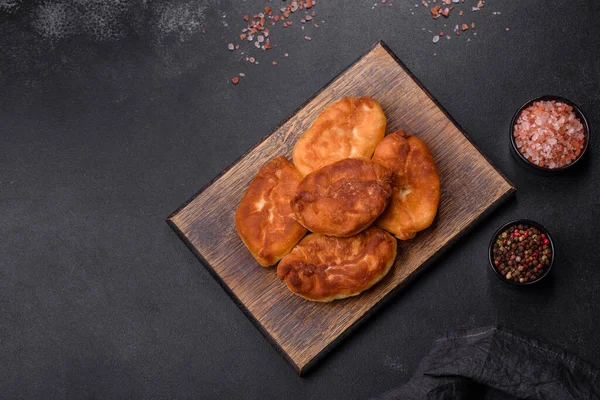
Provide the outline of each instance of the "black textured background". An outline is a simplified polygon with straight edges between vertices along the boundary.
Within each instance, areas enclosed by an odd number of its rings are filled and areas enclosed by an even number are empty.
[[[393,7],[374,7],[379,1],[319,0],[314,9],[321,27],[310,31],[313,41],[305,41],[297,17],[294,26],[271,36],[280,47],[267,53],[252,51],[261,64],[251,66],[226,48],[243,27],[242,14],[258,12],[267,0],[215,0],[175,1],[80,0],[46,1],[0,0],[0,398],[364,398],[406,381],[435,338],[449,330],[499,323],[543,337],[599,364],[598,334],[600,307],[598,237],[599,164],[595,161],[599,141],[593,139],[585,165],[564,176],[539,177],[519,167],[509,154],[507,131],[513,112],[528,99],[543,94],[559,94],[577,103],[587,115],[594,135],[600,123],[600,37],[593,1],[488,1],[483,10],[435,22],[417,1],[393,0]],[[441,260],[347,339],[308,375],[302,379],[266,341],[165,223],[164,218],[237,158],[380,38],[384,40],[518,188],[518,194],[451,249]],[[556,241],[557,253],[552,279],[540,287],[516,291],[499,282],[486,265],[488,239],[501,223],[516,217],[528,217],[548,226]],[[432,35],[464,20],[477,22],[477,37],[469,33],[433,45]],[[237,87],[228,80],[241,71],[247,75]]]

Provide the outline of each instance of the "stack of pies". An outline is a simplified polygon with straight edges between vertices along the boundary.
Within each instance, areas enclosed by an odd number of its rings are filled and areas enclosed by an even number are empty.
[[[346,97],[326,108],[296,143],[293,150],[293,164],[283,156],[275,158],[262,167],[244,195],[236,213],[236,228],[243,242],[260,265],[267,268],[278,263],[277,273],[291,291],[308,300],[326,302],[357,295],[377,283],[390,271],[397,254],[397,239],[406,240],[414,238],[416,233],[429,227],[436,216],[440,194],[440,181],[434,161],[426,145],[415,136],[399,131],[386,135],[386,117],[380,105],[369,97],[350,98]]]

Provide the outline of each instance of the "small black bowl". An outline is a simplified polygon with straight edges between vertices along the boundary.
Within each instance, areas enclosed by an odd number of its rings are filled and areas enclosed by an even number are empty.
[[[522,161],[526,165],[538,171],[546,173],[554,173],[563,171],[572,167],[580,161],[588,149],[590,140],[590,131],[588,121],[578,106],[572,102],[560,96],[547,95],[532,99],[521,106],[514,115],[511,121],[509,132],[511,147],[516,155],[518,160]],[[550,100],[556,100],[571,106],[575,115],[581,122],[584,128],[585,140],[584,146],[579,156],[569,164],[558,168],[547,168],[539,166],[528,160],[519,150],[516,145],[514,137],[514,127],[517,120],[522,111],[537,101],[548,101]]]
[[[537,283],[547,276],[553,266],[555,258],[555,249],[554,242],[548,230],[543,226],[537,222],[526,219],[518,219],[509,222],[501,226],[493,235],[488,248],[488,255],[489,265],[497,277],[505,283],[512,286],[521,287],[531,285]],[[493,263],[493,246],[498,236],[507,228],[513,225],[520,225],[518,224],[528,225],[538,229],[541,232],[545,234],[549,241],[550,248],[552,253],[550,264],[546,269],[543,274],[535,280],[521,283],[506,279],[498,270]]]

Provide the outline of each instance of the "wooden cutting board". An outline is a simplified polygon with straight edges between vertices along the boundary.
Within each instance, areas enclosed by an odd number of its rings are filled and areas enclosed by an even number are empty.
[[[301,375],[380,305],[394,294],[429,264],[488,212],[497,206],[515,190],[466,137],[459,127],[382,41],[375,46],[315,95],[283,123],[168,218],[168,222],[264,335],[298,371]],[[382,105],[388,119],[388,133],[400,128],[419,137],[429,146],[438,168],[441,181],[441,198],[438,215],[432,227],[418,234],[414,240],[399,243],[398,259],[388,276],[370,290],[356,297],[326,304],[310,302],[292,294],[276,276],[276,268],[261,268],[244,246],[235,230],[235,211],[246,189],[260,167],[275,156],[284,155],[291,159],[291,152],[295,142],[311,124],[324,107],[344,96],[365,96],[371,96]]]

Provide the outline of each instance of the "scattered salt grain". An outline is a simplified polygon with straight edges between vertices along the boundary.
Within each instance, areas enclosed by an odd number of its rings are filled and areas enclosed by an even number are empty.
[[[293,26],[292,14],[305,9],[304,15],[298,16],[297,20],[304,24],[312,20],[316,17],[316,13],[313,7],[318,3],[314,0],[287,1],[285,5],[278,8],[273,8],[268,5],[264,7],[264,12],[260,12],[253,14],[243,15],[244,24],[239,35],[239,39],[244,42],[249,41],[255,49],[268,50],[278,47],[278,44],[271,44],[270,33],[268,27],[276,25],[277,23],[282,24],[284,28],[289,28]],[[230,43],[226,46],[232,51],[240,48],[239,44]],[[260,64],[254,57],[246,57],[245,60],[253,64]],[[312,36],[303,36],[308,41],[312,41]],[[314,22],[314,28],[319,28],[318,24]],[[272,61],[272,65],[278,65],[277,61]],[[301,31],[305,30],[305,26],[301,25]],[[391,0],[387,0],[385,1],[391,5]],[[306,30],[311,30],[310,25]],[[284,57],[288,57],[287,52]],[[322,19],[321,23],[326,22]],[[242,50],[241,55],[245,54]]]

